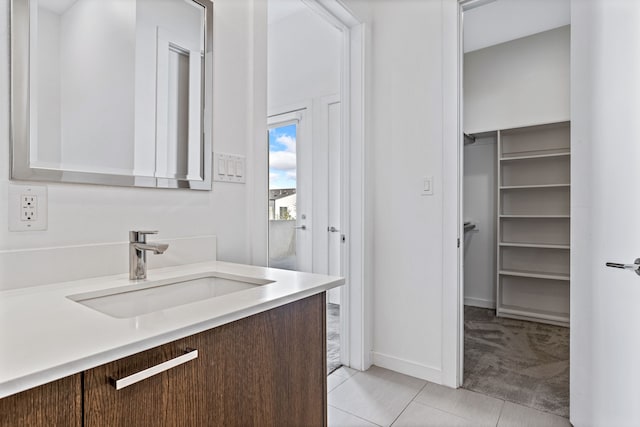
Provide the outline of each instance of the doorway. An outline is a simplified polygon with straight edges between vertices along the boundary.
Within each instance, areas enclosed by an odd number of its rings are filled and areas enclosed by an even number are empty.
[[[273,267],[340,276],[346,275],[343,219],[348,212],[343,202],[345,183],[342,172],[344,159],[342,97],[343,33],[305,2],[294,0],[271,0],[269,4],[268,35],[269,185],[269,265]],[[328,373],[340,367],[347,357],[341,344],[346,328],[341,303],[344,290],[336,289],[327,294],[327,361]]]
[[[462,263],[460,325],[461,331],[459,384],[465,388],[565,417],[569,417],[569,391],[570,189],[570,160],[571,156],[569,94],[570,23],[569,2],[508,2],[462,1],[464,38],[461,60],[462,111],[460,159],[462,175],[460,197]],[[508,28],[498,23],[507,19],[518,24]]]

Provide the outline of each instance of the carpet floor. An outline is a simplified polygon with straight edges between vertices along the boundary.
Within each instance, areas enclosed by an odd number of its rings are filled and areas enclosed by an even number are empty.
[[[330,374],[341,366],[340,357],[340,305],[328,303],[327,306],[327,374]]]
[[[569,417],[569,329],[545,324],[496,317],[494,310],[465,306],[464,373],[464,388],[547,412],[565,417]]]

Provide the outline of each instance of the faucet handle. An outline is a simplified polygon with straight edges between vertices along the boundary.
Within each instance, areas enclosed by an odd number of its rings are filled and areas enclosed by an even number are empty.
[[[133,230],[129,232],[129,238],[130,242],[139,242],[143,243],[147,240],[145,236],[149,234],[158,234],[158,230],[153,230],[139,231]]]

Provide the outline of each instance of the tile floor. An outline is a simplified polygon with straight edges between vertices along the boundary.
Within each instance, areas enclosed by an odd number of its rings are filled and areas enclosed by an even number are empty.
[[[383,426],[418,426],[422,427],[437,426],[474,427],[480,426],[509,427],[570,427],[569,421],[565,418],[467,390],[461,389],[455,390],[374,366],[365,372],[359,372],[342,366],[328,377],[328,427]]]

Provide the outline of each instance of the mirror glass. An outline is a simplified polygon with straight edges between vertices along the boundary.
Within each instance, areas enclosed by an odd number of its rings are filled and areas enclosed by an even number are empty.
[[[12,20],[28,19],[29,25],[13,32],[12,52],[14,57],[24,55],[25,41],[20,39],[28,37],[27,83],[13,82],[13,96],[20,95],[20,87],[26,85],[29,97],[22,102],[29,108],[24,117],[13,114],[14,136],[12,174],[14,178],[126,185],[211,189],[211,161],[210,122],[203,113],[210,103],[211,80],[205,77],[210,74],[211,3],[188,0],[13,0]],[[25,75],[25,70],[14,68],[23,65],[20,61],[12,67],[13,75]]]

